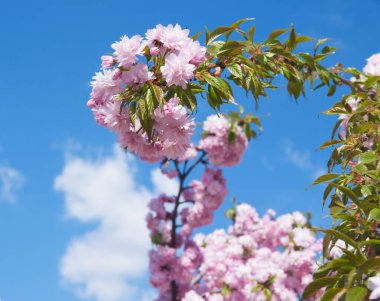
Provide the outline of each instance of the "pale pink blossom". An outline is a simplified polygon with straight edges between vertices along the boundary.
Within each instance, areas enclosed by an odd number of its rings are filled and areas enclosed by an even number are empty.
[[[363,70],[366,73],[376,76],[380,76],[380,53],[376,53],[378,54],[374,54],[367,59],[367,63]]]
[[[117,139],[121,146],[125,148],[139,156],[143,160],[148,162],[153,163],[160,161],[162,157],[162,155],[159,150],[155,147],[154,143],[150,142],[147,136],[147,134],[141,131],[137,134],[136,129],[140,128],[135,126],[131,131],[127,131],[123,132],[124,131],[117,132]]]
[[[372,300],[380,298],[380,274],[377,274],[377,275],[368,279],[368,288],[371,292],[369,299]]]
[[[160,24],[158,24],[155,28],[147,30],[146,37],[149,44],[149,45],[154,46],[155,46],[157,42],[162,43],[163,43],[163,37],[165,33],[166,27]]]
[[[166,57],[165,61],[165,65],[161,67],[161,71],[165,80],[166,80],[168,86],[174,85],[181,86],[184,90],[187,86],[188,82],[192,79],[195,66],[189,63],[186,56],[177,55],[172,53]]]
[[[103,123],[109,130],[114,131],[128,131],[130,128],[129,111],[126,109],[121,110],[121,102],[117,101],[111,101],[104,104],[106,105],[101,105],[95,108],[97,114],[103,115]]]
[[[102,66],[103,69],[111,68],[114,64],[114,58],[111,56],[101,56]]]
[[[194,291],[192,290],[193,291],[189,291],[182,300],[183,301],[204,301],[204,299]]]
[[[190,117],[185,108],[181,105],[179,105],[179,98],[172,98],[161,108],[157,108],[154,112],[154,127],[163,146],[162,153],[165,156],[170,159],[174,159],[184,154],[185,152],[190,146],[191,139],[194,131],[195,125],[193,118]]]
[[[231,141],[229,141],[229,133],[231,125],[229,121],[223,116],[212,115],[208,117],[204,123],[204,129],[205,135],[199,143],[199,147],[208,153],[209,161],[215,166],[233,166],[239,163],[248,145],[248,140],[240,126],[237,126],[235,138]]]
[[[152,79],[154,78],[153,73],[148,71],[148,69],[147,65],[141,62],[139,62],[139,63],[131,67],[130,71],[123,72],[123,77],[122,75],[123,80],[127,85],[131,87],[138,88],[142,87],[147,81]]]
[[[122,82],[119,80],[114,80],[113,77],[115,71],[111,70],[104,70],[101,72],[97,72],[93,78],[93,81],[91,82],[92,88],[91,97],[96,104],[102,104],[112,99],[114,95],[119,94],[122,90]]]
[[[203,46],[202,47],[198,41],[194,41],[191,39],[189,39],[185,41],[180,53],[185,57],[186,57],[189,63],[194,65],[197,66],[203,63],[206,59],[205,55],[206,53],[207,48]]]
[[[153,56],[158,55],[160,53],[160,49],[157,47],[154,47],[150,48],[150,54]]]
[[[232,228],[239,227],[238,231],[231,229],[227,232],[219,229],[208,235],[198,234],[194,239],[200,248],[204,259],[198,271],[203,275],[202,283],[197,289],[209,300],[214,300],[212,292],[222,291],[228,284],[228,289],[220,300],[220,296],[215,296],[215,300],[232,301],[238,300],[243,301],[262,301],[267,299],[263,290],[263,285],[269,289],[272,295],[270,300],[279,301],[297,301],[299,296],[312,279],[312,273],[316,268],[315,257],[321,250],[321,244],[310,231],[303,231],[301,245],[296,242],[282,244],[281,236],[288,236],[292,238],[297,228],[296,223],[297,215],[287,214],[285,219],[290,221],[291,226],[286,232],[281,227],[281,223],[277,223],[277,220],[266,215],[261,219],[253,208],[247,204],[237,205],[235,223]],[[305,243],[310,247],[305,247]],[[241,237],[245,237],[242,241]]]
[[[178,158],[178,161],[182,162],[193,159],[197,156],[197,151],[193,144],[190,144],[189,148],[185,151],[183,155]]]
[[[171,23],[165,29],[164,34],[162,38],[162,42],[164,46],[171,50],[180,50],[183,46],[184,41],[188,40],[189,30],[187,29],[182,29],[180,25],[176,24],[174,27]]]
[[[114,55],[118,63],[123,67],[128,68],[132,66],[137,60],[137,55],[142,55],[145,44],[141,36],[137,35],[131,37],[123,36],[120,41],[114,43],[110,46],[115,50]]]

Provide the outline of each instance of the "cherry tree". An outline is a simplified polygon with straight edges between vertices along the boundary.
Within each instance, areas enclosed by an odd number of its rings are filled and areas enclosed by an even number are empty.
[[[152,242],[150,254],[150,284],[158,290],[157,301],[200,301],[239,300],[243,301],[288,300],[360,300],[380,298],[380,276],[376,274],[380,268],[378,226],[380,222],[379,195],[380,164],[379,159],[380,54],[370,57],[363,72],[337,64],[329,69],[321,63],[336,51],[332,46],[323,46],[329,39],[315,40],[309,37],[297,34],[294,28],[274,30],[265,41],[255,41],[255,25],[242,30],[249,18],[210,31],[206,28],[204,45],[197,40],[201,33],[193,36],[179,25],[158,25],[141,36],[124,37],[111,45],[112,55],[102,56],[102,69],[93,77],[91,97],[87,104],[99,124],[116,133],[120,146],[147,162],[160,164],[163,176],[178,179],[179,189],[177,195],[159,195],[149,203],[150,212],[146,218]],[[281,76],[286,80],[288,93],[296,100],[310,88],[314,90],[324,86],[328,87],[327,96],[335,98],[337,87],[346,86],[351,91],[324,113],[338,116],[331,139],[323,144],[321,148],[333,147],[333,152],[328,163],[329,173],[318,178],[313,184],[328,183],[323,196],[323,203],[330,199],[329,209],[334,222],[331,229],[315,229],[303,214],[296,212],[277,217],[271,209],[261,218],[249,204],[239,203],[226,213],[233,223],[227,230],[220,229],[208,235],[201,234],[198,228],[212,224],[214,213],[223,202],[227,194],[227,181],[224,177],[222,168],[235,166],[240,162],[249,143],[262,128],[259,118],[252,112],[245,112],[243,106],[234,99],[234,89],[242,89],[255,100],[257,110],[261,96],[266,98],[268,89],[276,89],[275,79]],[[203,121],[203,134],[198,144],[193,141],[196,112],[204,107],[204,101],[216,112]],[[314,42],[312,53],[298,51],[299,44]],[[204,170],[200,180],[192,177],[196,169]],[[316,238],[315,231],[325,232],[323,241]]]

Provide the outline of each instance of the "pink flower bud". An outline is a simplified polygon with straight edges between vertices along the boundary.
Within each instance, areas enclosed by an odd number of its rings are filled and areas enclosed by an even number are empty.
[[[111,68],[114,64],[114,60],[112,56],[101,56],[102,66],[103,69]]]
[[[166,175],[169,179],[173,179],[173,178],[177,177],[178,174],[176,170],[162,170],[162,173]]]
[[[90,108],[92,108],[96,106],[96,104],[94,100],[92,99],[91,99],[87,101],[86,106]]]
[[[120,69],[116,69],[112,77],[112,80],[116,81],[116,80],[120,79],[122,74],[122,70]]]
[[[153,47],[151,48],[150,49],[150,54],[154,56],[154,55],[158,55],[160,53],[160,49],[157,47]]]

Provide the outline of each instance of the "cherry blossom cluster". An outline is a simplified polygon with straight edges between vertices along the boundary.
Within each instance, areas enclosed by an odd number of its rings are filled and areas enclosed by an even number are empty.
[[[174,197],[163,195],[156,198],[152,199],[149,205],[150,211],[146,218],[152,241],[156,246],[150,253],[150,268],[151,276],[150,281],[153,287],[157,288],[160,294],[157,301],[171,300],[171,296],[174,284],[178,296],[181,298],[191,289],[191,282],[197,270],[201,264],[203,257],[199,248],[191,238],[192,230],[197,227],[203,226],[212,222],[213,214],[223,201],[227,193],[226,182],[221,173],[221,170],[215,170],[207,167],[201,181],[194,180],[190,183],[189,187],[185,189],[183,199],[179,200]],[[181,222],[180,226],[181,230],[178,233],[172,226],[176,227],[180,219]],[[176,214],[179,209],[179,217],[178,220]],[[188,204],[192,204],[189,208]]]
[[[217,230],[208,235],[197,234],[194,239],[201,251],[204,260],[198,270],[198,281],[182,300],[187,301],[237,301],[260,301],[264,300],[281,301],[296,301],[307,284],[311,283],[313,270],[317,267],[315,258],[321,250],[321,243],[307,226],[307,222],[304,216],[298,212],[281,216],[276,219],[274,211],[270,209],[261,219],[254,208],[247,204],[241,204],[236,207],[233,225],[227,230]]]
[[[192,233],[193,229],[213,223],[213,214],[220,206],[227,194],[226,181],[222,175],[222,171],[206,168],[204,175],[202,177],[202,181],[194,180],[190,183],[189,188],[185,190],[184,197],[185,201],[192,203],[191,207],[184,208],[181,213],[181,218],[183,226],[182,229],[182,235],[188,236]]]
[[[189,30],[183,29],[178,25],[165,27],[157,24],[156,28],[148,30],[144,38],[138,35],[130,37],[124,36],[120,40],[110,45],[114,51],[112,55],[102,56],[102,70],[96,73],[91,83],[92,87],[91,97],[87,104],[92,110],[96,121],[110,130],[116,132],[118,140],[122,147],[126,148],[135,153],[143,160],[150,162],[156,162],[164,158],[175,159],[183,154],[189,147],[194,128],[194,122],[186,110],[180,103],[180,99],[176,97],[164,100],[164,105],[156,109],[151,117],[153,121],[153,135],[149,137],[142,127],[141,119],[131,120],[128,108],[124,107],[118,96],[128,88],[138,93],[139,89],[143,89],[148,81],[166,87],[176,85],[185,88],[193,78],[195,68],[205,61],[206,48],[189,37]],[[141,61],[145,57],[146,63]]]
[[[215,166],[233,166],[240,163],[241,158],[247,147],[248,143],[248,139],[242,129],[239,125],[236,126],[236,130],[233,139],[229,139],[229,136],[231,128],[231,122],[223,116],[211,115],[206,120],[204,123],[204,137],[200,142],[199,147],[207,152],[210,163]]]
[[[137,35],[131,37],[125,36],[111,45],[114,53],[101,57],[101,69],[93,78],[90,99],[87,103],[98,123],[116,134],[118,143],[147,162],[161,162],[161,170],[166,177],[179,179],[179,190],[177,195],[160,195],[150,201],[146,220],[153,246],[149,254],[150,283],[160,292],[156,301],[262,301],[266,300],[281,301],[298,300],[302,291],[311,280],[316,266],[315,258],[321,249],[321,243],[310,229],[304,216],[298,212],[277,217],[272,209],[261,218],[252,207],[246,204],[237,205],[233,215],[233,224],[227,231],[218,230],[208,235],[193,235],[199,228],[212,223],[214,214],[227,196],[227,184],[220,167],[229,167],[239,164],[247,148],[249,138],[253,136],[250,124],[253,116],[241,119],[239,114],[229,117],[214,115],[208,117],[203,124],[203,134],[198,145],[194,146],[191,141],[195,130],[195,122],[187,108],[193,109],[187,97],[194,97],[192,80],[202,82],[198,72],[210,69],[206,59],[206,48],[189,36],[189,30],[183,29],[178,25],[158,26],[146,32],[145,37]],[[198,164],[204,165],[204,173],[199,180],[188,180],[189,175]],[[222,82],[220,69],[209,75],[214,77],[216,88],[205,78],[209,87],[217,89]],[[345,121],[341,124],[345,132],[349,117],[341,116]],[[376,58],[368,63],[376,66]],[[358,103],[351,102],[353,111]]]

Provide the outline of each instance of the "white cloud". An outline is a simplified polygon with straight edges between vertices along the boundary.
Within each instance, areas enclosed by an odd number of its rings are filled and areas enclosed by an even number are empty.
[[[150,244],[145,223],[145,216],[147,212],[147,202],[158,192],[172,193],[177,191],[178,185],[160,174],[159,170],[152,171],[151,180],[154,185],[153,192],[135,182],[137,171],[134,161],[134,157],[126,155],[121,149],[115,146],[112,156],[104,156],[96,160],[71,155],[67,157],[67,162],[61,174],[56,178],[54,186],[56,190],[64,193],[66,213],[68,217],[84,222],[97,221],[98,225],[95,229],[79,237],[74,238],[69,244],[66,253],[61,260],[60,272],[65,284],[75,287],[78,297],[83,298],[94,298],[99,301],[114,301],[145,300],[147,292],[139,290],[136,282],[146,275],[148,260],[147,254]]]
[[[1,166],[0,164],[0,201],[10,202],[11,203],[16,201],[16,191],[20,189],[23,185],[25,181],[24,177],[20,172],[13,168],[8,166],[3,165]]]
[[[300,169],[311,172],[311,175],[313,179],[317,178],[318,177],[326,172],[325,168],[324,168],[318,164],[314,163],[312,159],[312,155],[310,151],[308,150],[300,150],[296,149],[291,141],[287,141],[285,144],[284,150],[286,158],[293,164],[299,168]]]
[[[167,176],[163,177],[161,171],[157,168],[153,170],[151,174],[151,178],[155,188],[155,194],[157,195],[163,193],[170,194],[168,195],[173,195],[177,194],[178,190],[178,182],[168,178]]]

